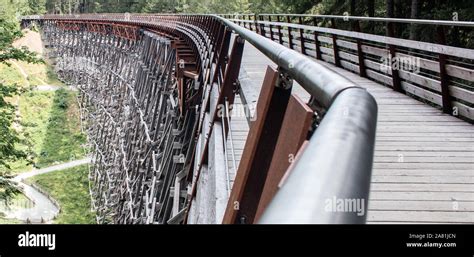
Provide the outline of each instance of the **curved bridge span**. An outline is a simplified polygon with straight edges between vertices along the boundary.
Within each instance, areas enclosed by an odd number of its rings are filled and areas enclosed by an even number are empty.
[[[453,223],[474,222],[474,129],[473,50],[316,26],[308,23],[316,17],[294,16],[277,17],[269,16],[156,15],[104,14],[72,16],[32,16],[23,18],[24,27],[35,21],[42,26],[45,43],[61,77],[79,88],[82,114],[94,156],[90,174],[92,199],[99,223],[309,223],[423,222]],[[382,64],[379,57],[388,56],[414,58],[422,72],[406,71]]]

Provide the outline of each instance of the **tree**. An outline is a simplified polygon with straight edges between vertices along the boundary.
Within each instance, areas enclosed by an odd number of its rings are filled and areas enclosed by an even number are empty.
[[[412,0],[411,3],[411,13],[410,18],[413,19],[417,19],[419,14],[419,1],[417,0]],[[412,24],[410,27],[410,34],[409,38],[412,40],[416,40],[417,38],[417,28],[416,24]]]
[[[394,0],[386,0],[386,17],[389,18],[393,18],[394,16]],[[388,26],[387,27],[387,36],[394,36],[393,33],[393,23],[392,23]]]
[[[38,15],[46,13],[46,0],[28,0],[29,11],[28,14]]]
[[[375,15],[375,0],[368,0],[367,3],[367,12],[369,17],[374,17]],[[369,22],[368,25],[368,32],[370,33],[374,33],[374,27],[372,22]]]
[[[19,191],[13,182],[9,180],[10,176],[8,163],[15,160],[27,158],[27,154],[23,151],[17,150],[15,146],[20,142],[19,132],[15,130],[12,126],[15,116],[15,107],[10,103],[9,98],[21,93],[16,85],[6,85],[0,80],[0,200],[8,200]],[[41,61],[35,53],[31,52],[24,48],[19,49],[12,46],[13,41],[21,36],[22,34],[15,16],[19,14],[18,9],[25,6],[16,6],[17,2],[9,0],[0,0],[1,7],[5,7],[0,11],[0,63],[9,65],[8,60],[18,60],[36,63]]]
[[[356,7],[356,0],[352,0],[348,1],[350,2],[350,12],[349,12],[351,16],[357,16]]]

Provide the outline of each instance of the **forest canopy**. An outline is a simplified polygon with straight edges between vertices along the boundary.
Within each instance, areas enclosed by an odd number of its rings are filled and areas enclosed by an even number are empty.
[[[298,14],[323,14],[379,17],[448,20],[474,21],[474,6],[471,1],[449,0],[1,0],[7,1],[17,9],[18,15],[37,14],[119,13],[177,13],[250,14],[280,13],[287,14],[291,13]],[[395,30],[395,37],[431,42],[438,42],[436,26],[421,26],[406,24],[397,24]],[[473,48],[474,34],[471,28],[447,27],[446,38],[447,44],[453,46]],[[361,24],[362,31],[382,35],[386,33],[385,24],[379,22],[375,24],[365,23]],[[340,29],[351,29],[349,26]]]
[[[435,19],[453,19],[453,12],[457,13],[459,20],[472,21],[474,17],[474,6],[471,1],[447,0],[6,0],[16,4],[22,12],[29,14],[35,14],[54,13],[59,14],[82,13],[121,13],[125,12],[136,13],[167,13],[171,12],[200,13],[287,13],[310,14],[327,14],[342,15],[345,11],[351,15],[386,17]]]

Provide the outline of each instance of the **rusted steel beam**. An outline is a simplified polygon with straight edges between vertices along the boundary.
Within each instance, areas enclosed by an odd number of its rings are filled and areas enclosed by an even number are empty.
[[[225,28],[224,27],[225,32],[224,33],[224,37],[219,48],[220,49],[217,55],[217,60],[216,67],[211,83],[213,83],[217,82],[218,78],[219,78],[220,74],[224,74],[226,67],[226,61],[228,57],[228,53],[230,42],[231,34],[233,33]]]
[[[232,190],[224,216],[223,221],[224,224],[242,223],[253,223],[264,185],[272,161],[272,157],[274,151],[290,95],[291,88],[277,87],[280,73],[268,66],[262,87],[256,109],[257,120],[251,123],[250,128]]]
[[[238,87],[238,78],[243,54],[244,46],[245,41],[239,36],[237,36],[234,41],[233,47],[230,56],[229,61],[229,65],[225,72],[224,80],[220,90],[218,101],[217,100],[218,105],[222,105],[225,103],[226,99],[231,106],[234,102],[235,95]],[[213,119],[215,121],[219,119],[218,112],[215,112]]]
[[[215,84],[221,87],[219,91],[218,104],[223,104],[226,100],[230,103],[233,103],[236,91],[235,90],[236,87],[241,64],[242,52],[243,54],[244,41],[240,37],[236,37],[234,43],[226,70],[222,85]],[[187,210],[185,215],[187,220],[192,203],[193,198],[196,196],[197,190],[197,182],[200,178],[202,168],[204,164],[207,164],[208,160],[208,156],[210,136],[213,132],[214,124],[218,117],[219,110],[215,107],[214,113],[209,113],[210,118],[210,124],[205,124],[201,122],[201,127],[197,129],[198,133],[205,137],[204,144],[202,148],[201,156],[196,156],[193,158],[198,158],[198,164],[195,170],[194,178],[188,198]],[[208,108],[209,101],[203,102],[202,110],[207,110]],[[202,126],[207,126],[205,130]],[[204,131],[206,134],[202,134]],[[192,174],[188,174],[189,177]]]
[[[255,221],[257,221],[264,211],[266,207],[270,202],[277,190],[280,182],[290,165],[295,159],[298,152],[303,142],[307,139],[309,130],[313,116],[313,112],[300,98],[293,94],[290,98],[275,148],[270,167],[265,181],[264,186],[255,217]]]

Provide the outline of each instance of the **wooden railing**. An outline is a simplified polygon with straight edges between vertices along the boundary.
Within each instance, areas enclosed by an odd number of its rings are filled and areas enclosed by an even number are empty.
[[[263,36],[315,59],[331,63],[338,67],[346,69],[390,87],[397,91],[406,93],[426,103],[442,108],[444,112],[470,121],[474,121],[474,49],[454,47],[446,45],[445,34],[445,26],[456,26],[470,28],[474,27],[474,22],[374,18],[368,17],[332,16],[318,15],[288,15],[270,14],[252,15],[221,15],[239,25],[256,32]],[[437,26],[439,43],[421,42],[393,37],[393,26],[397,23],[419,24],[425,26]],[[360,21],[382,22],[386,25],[388,33],[391,37],[360,32]],[[351,31],[338,29],[336,24],[351,23]],[[321,27],[322,23],[331,27]]]

